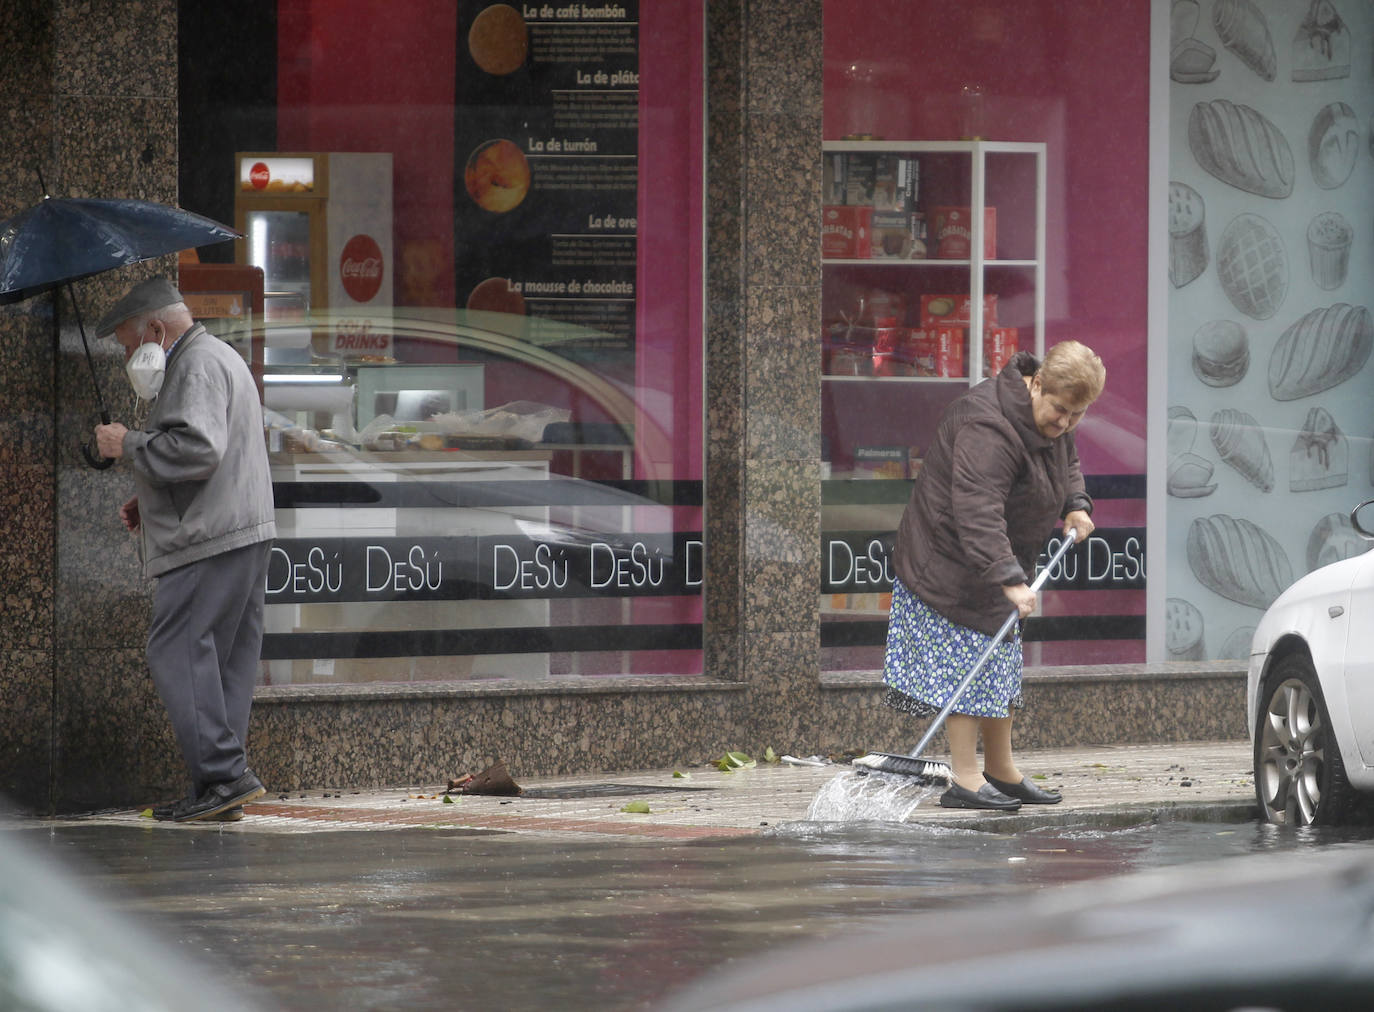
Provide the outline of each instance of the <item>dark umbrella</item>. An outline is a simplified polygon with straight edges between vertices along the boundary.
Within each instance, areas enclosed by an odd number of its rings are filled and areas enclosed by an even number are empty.
[[[126,199],[53,198],[45,194],[43,201],[0,223],[0,305],[17,302],[76,281],[108,270],[184,250],[240,237],[237,232],[208,218],[164,204]],[[103,423],[111,422],[101,392],[80,312],[73,293],[72,300]],[[97,458],[83,445],[82,453],[93,467],[108,467],[114,461]]]

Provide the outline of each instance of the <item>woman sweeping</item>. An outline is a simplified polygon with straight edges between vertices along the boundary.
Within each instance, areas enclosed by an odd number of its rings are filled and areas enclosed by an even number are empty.
[[[887,705],[918,716],[936,715],[945,705],[1014,607],[1024,620],[1036,607],[1036,594],[1027,586],[1038,554],[1056,521],[1080,541],[1093,531],[1091,498],[1085,493],[1072,432],[1105,385],[1105,370],[1099,357],[1079,342],[1067,341],[1051,347],[1042,364],[1027,352],[1018,353],[997,376],[977,385],[946,409],[902,517],[896,540],[894,583],[884,671]],[[1040,788],[1016,766],[1011,750],[1012,709],[1021,707],[1022,648],[1019,625],[997,648],[946,719],[945,731],[950,747],[953,781],[939,801],[944,807],[1010,810],[1027,804],[1054,804],[1062,795]],[[977,741],[982,733],[983,769],[979,769]]]

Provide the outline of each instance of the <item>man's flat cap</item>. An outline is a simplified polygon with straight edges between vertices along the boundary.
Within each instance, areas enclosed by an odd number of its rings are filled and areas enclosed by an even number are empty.
[[[157,277],[142,282],[132,288],[109,309],[100,320],[96,332],[97,339],[112,335],[117,327],[133,317],[158,310],[184,301],[181,293],[167,278]]]

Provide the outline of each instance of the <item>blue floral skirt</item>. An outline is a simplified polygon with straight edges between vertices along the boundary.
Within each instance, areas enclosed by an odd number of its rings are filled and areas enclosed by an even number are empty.
[[[883,679],[888,688],[884,703],[898,710],[918,716],[931,716],[943,709],[993,637],[949,621],[914,595],[898,580],[894,580]],[[993,653],[952,711],[972,716],[1000,718],[1009,716],[1009,707],[1021,708],[1022,645],[1019,622]]]

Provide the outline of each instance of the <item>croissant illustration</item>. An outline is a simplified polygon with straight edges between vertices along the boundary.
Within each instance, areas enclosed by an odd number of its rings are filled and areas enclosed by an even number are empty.
[[[1276,76],[1277,63],[1275,47],[1265,17],[1250,0],[1217,0],[1213,8],[1213,24],[1223,45],[1265,81],[1273,81]]]
[[[1274,488],[1274,473],[1271,455],[1262,431],[1254,417],[1245,412],[1230,408],[1217,411],[1211,418],[1210,436],[1221,460],[1236,470],[1249,482],[1266,493]]]

